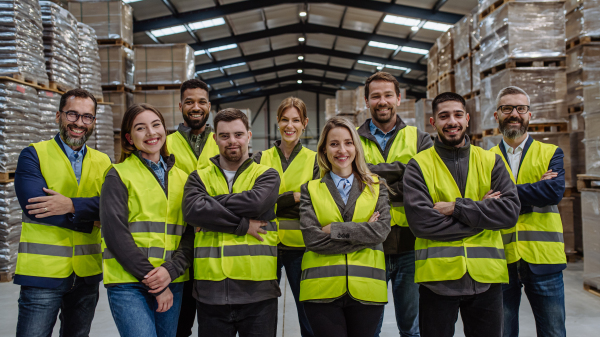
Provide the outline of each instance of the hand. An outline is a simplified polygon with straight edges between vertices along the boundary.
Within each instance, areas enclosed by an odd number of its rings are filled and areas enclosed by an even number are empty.
[[[195,233],[197,233],[201,231],[203,229],[200,227],[196,227],[195,229]]]
[[[322,226],[322,231],[327,234],[331,234],[331,224],[329,224],[327,225],[323,227]]]
[[[254,237],[261,242],[265,240],[258,234],[267,234],[266,230],[265,230],[260,227],[264,227],[267,226],[267,222],[263,221],[255,220],[249,220],[249,227],[246,235],[250,235]]]
[[[146,275],[142,281],[142,283],[152,289],[148,293],[158,293],[170,284],[171,278],[169,272],[164,267],[160,266],[151,271]]]
[[[94,221],[93,225],[98,228],[101,228],[101,222],[99,221]]]
[[[487,192],[482,199],[482,200],[489,199],[499,199],[502,194],[500,193],[502,192],[495,192],[492,190],[491,190]]]
[[[447,216],[451,216],[454,212],[455,202],[438,202],[434,204],[434,209],[439,211],[442,214]]]
[[[379,217],[380,217],[380,213],[377,211],[375,211],[371,216],[368,221],[370,223],[378,221]]]
[[[299,203],[300,202],[301,194],[300,192],[293,192],[293,196],[294,196],[295,203]]]
[[[552,170],[549,170],[545,173],[544,173],[540,179],[540,181],[547,180],[549,180],[557,177],[558,175],[558,173],[556,172],[552,172]]]
[[[165,312],[169,310],[172,307],[173,303],[173,295],[169,288],[166,288],[164,292],[157,296],[156,299],[158,304],[156,312]]]
[[[42,190],[50,196],[47,196],[32,198],[27,201],[31,204],[26,206],[26,210],[30,210],[28,214],[35,214],[37,218],[44,218],[56,215],[63,215],[69,213],[75,213],[75,211],[72,200],[55,191],[45,188]]]

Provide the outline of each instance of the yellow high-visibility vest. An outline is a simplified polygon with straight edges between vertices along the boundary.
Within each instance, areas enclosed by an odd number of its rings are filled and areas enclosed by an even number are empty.
[[[90,234],[78,232],[65,228],[49,225],[35,220],[22,213],[22,229],[19,246],[16,270],[16,274],[20,275],[53,278],[67,278],[74,272],[78,277],[87,277],[102,274],[101,255],[101,236],[99,228],[94,227]],[[88,147],[82,163],[82,171],[79,185],[69,159],[54,138],[53,139],[32,144],[39,158],[40,169],[48,188],[70,198],[89,198],[99,196],[105,173],[111,165],[111,161],[107,155]]]
[[[179,131],[177,131],[167,136],[167,148],[169,152],[175,155],[176,161],[175,166],[177,167],[189,175],[189,174],[195,170],[200,170],[208,166],[210,158],[211,158],[219,154],[219,149],[213,137],[214,133],[213,132],[209,133],[203,149],[199,157],[197,158],[189,143]]]

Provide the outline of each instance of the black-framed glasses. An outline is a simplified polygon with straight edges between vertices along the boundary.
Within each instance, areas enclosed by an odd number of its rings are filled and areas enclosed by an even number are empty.
[[[65,114],[68,121],[72,122],[76,122],[81,118],[83,123],[87,125],[89,125],[93,123],[96,117],[90,114],[79,114],[78,112],[74,111],[59,111]]]
[[[528,105],[502,105],[497,108],[497,110],[502,112],[504,114],[511,114],[514,109],[516,109],[519,114],[525,114],[529,112],[530,106]]]

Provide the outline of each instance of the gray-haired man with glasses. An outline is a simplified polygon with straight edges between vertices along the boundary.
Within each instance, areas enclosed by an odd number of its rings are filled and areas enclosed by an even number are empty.
[[[497,110],[494,114],[503,137],[502,141],[490,151],[501,155],[516,183],[521,206],[519,218],[516,227],[502,232],[503,241],[509,274],[509,284],[503,285],[504,327],[504,337],[517,337],[519,332],[519,309],[521,297],[521,288],[525,287],[525,293],[531,305],[535,319],[537,336],[566,336],[565,321],[564,286],[562,272],[566,267],[566,260],[561,220],[557,205],[561,200],[565,190],[565,172],[563,166],[563,151],[555,145],[543,143],[533,139],[527,132],[532,113],[530,111],[530,99],[526,92],[517,87],[511,86],[501,90],[496,99]]]

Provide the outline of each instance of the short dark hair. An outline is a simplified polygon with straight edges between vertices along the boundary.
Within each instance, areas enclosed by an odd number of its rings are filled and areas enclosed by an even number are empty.
[[[195,89],[197,88],[205,90],[208,94],[209,90],[208,85],[204,82],[200,80],[196,79],[191,79],[184,82],[183,82],[180,88],[180,100],[184,99],[183,98],[184,92],[189,89]]]
[[[462,96],[452,92],[445,92],[436,96],[433,101],[432,104],[433,117],[435,118],[437,113],[437,109],[438,105],[444,102],[451,101],[456,101],[461,103],[463,107],[464,110],[466,106],[466,102]]]
[[[81,98],[90,98],[94,103],[94,115],[96,114],[97,108],[97,101],[95,97],[85,89],[77,88],[78,89],[73,89],[68,91],[61,97],[59,107],[59,111],[63,112],[63,110],[66,105],[68,99],[72,97]]]
[[[397,96],[400,96],[400,85],[396,77],[389,73],[385,72],[376,72],[376,73],[372,75],[366,80],[364,93],[365,97],[365,99],[368,99],[369,93],[369,86],[371,82],[376,81],[383,81],[390,82],[394,84],[395,90]]]
[[[249,130],[249,123],[247,115],[238,109],[232,108],[227,108],[219,111],[216,115],[213,120],[214,128],[216,133],[217,127],[219,122],[223,121],[224,122],[230,122],[239,119],[242,121],[247,131]]]

